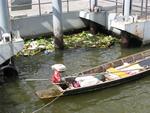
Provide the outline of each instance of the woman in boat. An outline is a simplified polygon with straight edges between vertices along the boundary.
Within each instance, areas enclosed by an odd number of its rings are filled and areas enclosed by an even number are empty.
[[[51,80],[52,84],[59,84],[64,81],[62,78],[62,74],[66,69],[66,67],[62,64],[55,64],[51,66],[51,67],[53,71],[53,75],[52,73]]]
[[[68,88],[73,89],[71,88],[76,88],[80,87],[80,85],[78,81],[76,81],[74,77],[71,77],[67,78],[65,72],[66,71],[66,67],[62,64],[54,64],[56,65],[52,65],[52,67],[51,67],[53,71],[53,73],[51,77],[51,83],[54,84],[58,84],[64,89]],[[64,78],[65,76],[66,78]]]

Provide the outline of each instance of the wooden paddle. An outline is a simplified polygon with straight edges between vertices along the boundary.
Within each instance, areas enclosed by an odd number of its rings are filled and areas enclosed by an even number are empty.
[[[50,79],[46,78],[44,79],[26,79],[24,80],[28,82],[31,81],[46,81]]]

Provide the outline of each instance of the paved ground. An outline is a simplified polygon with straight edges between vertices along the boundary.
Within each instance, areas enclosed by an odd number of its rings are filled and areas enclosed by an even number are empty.
[[[22,10],[15,11],[11,11],[11,1],[13,0],[8,0],[9,2],[10,11],[10,15],[13,17],[20,16],[32,16],[39,15],[41,11],[42,16],[43,14],[47,14],[52,12],[52,7],[51,0],[36,0],[32,0],[32,4],[35,4],[32,7],[32,9]],[[67,10],[72,11],[88,10],[89,8],[89,0],[68,0],[69,1],[68,5],[69,4],[67,8],[67,2],[64,1],[68,1],[66,0],[62,0],[63,2],[62,4],[63,12],[67,12]],[[108,10],[112,11],[116,9],[115,7],[116,5],[116,0],[98,0],[98,6],[102,6],[103,7],[107,10]],[[134,12],[138,12],[139,14],[141,4],[141,0],[132,0],[134,1],[133,3],[135,7],[132,8]],[[122,10],[122,1],[124,0],[117,0],[118,2],[118,8],[121,13]],[[42,3],[41,6],[41,8],[39,8],[39,1]],[[145,4],[144,2],[144,6],[145,8]],[[47,3],[49,4],[46,4]]]

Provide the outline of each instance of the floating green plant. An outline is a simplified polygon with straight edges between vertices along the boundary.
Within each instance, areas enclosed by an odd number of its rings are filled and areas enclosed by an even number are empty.
[[[68,35],[64,36],[64,41],[67,48],[71,48],[84,47],[89,47],[102,48],[106,48],[117,42],[119,42],[118,39],[117,39],[114,37],[98,33],[96,36],[95,34],[95,36],[87,32],[82,31],[84,32],[78,34],[72,35]]]
[[[66,50],[68,48],[80,48],[84,47],[91,48],[91,47],[98,48],[106,48],[117,42],[119,42],[117,38],[103,34],[98,33],[97,35],[92,35],[91,33],[83,31],[83,32],[71,35],[64,35],[64,42]],[[55,50],[54,46],[53,39],[52,37],[48,38],[41,37],[39,38],[25,41],[24,49],[18,54],[21,55],[25,55],[29,56],[30,55],[34,55],[40,52],[45,50],[49,52],[51,52]]]

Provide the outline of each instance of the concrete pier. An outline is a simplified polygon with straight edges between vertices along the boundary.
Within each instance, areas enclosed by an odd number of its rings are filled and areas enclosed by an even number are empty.
[[[9,13],[8,2],[7,0],[0,0],[0,29],[1,33],[10,33],[11,29],[10,17]]]
[[[124,0],[125,1],[125,5],[123,9],[123,0],[114,0],[109,1],[105,0],[97,1],[98,7],[99,8],[98,12],[90,12],[89,9],[89,1],[81,0],[72,0],[68,2],[70,6],[69,9],[70,12],[65,12],[65,7],[62,7],[63,11],[62,18],[63,18],[62,22],[63,26],[63,31],[67,31],[72,30],[83,28],[87,26],[87,21],[83,21],[86,20],[84,19],[92,21],[103,26],[109,30],[111,30],[116,33],[119,34],[123,31],[130,33],[138,37],[139,40],[143,41],[143,45],[144,44],[150,43],[149,33],[150,33],[149,27],[149,22],[150,20],[148,15],[150,10],[146,7],[150,5],[148,1],[146,6],[145,1],[146,0],[133,0],[135,1],[128,0]],[[29,16],[31,14],[38,14],[34,8],[33,6],[33,9],[30,13],[26,14],[30,17],[17,18],[17,12],[11,12],[11,15],[15,16],[13,20],[12,18],[12,26],[14,30],[19,29],[21,36],[27,37],[28,36],[33,36],[37,35],[44,34],[52,33],[53,31],[52,17],[51,13],[47,14],[43,13],[45,11],[41,11],[43,15],[37,16]],[[23,13],[22,11],[18,14],[23,14],[27,13],[26,9]],[[42,10],[46,9],[46,13],[48,11],[45,6]],[[133,2],[132,5],[132,11],[131,8],[131,2]],[[63,5],[65,6],[65,2]],[[124,9],[124,13],[122,12]],[[50,9],[49,6],[48,9]]]
[[[11,35],[13,31],[12,32],[11,25],[11,24],[9,12],[8,1],[6,0],[0,0],[0,38],[1,36],[0,43],[0,65],[6,61],[10,59],[11,59],[11,57],[17,54],[23,47],[23,41],[20,37],[20,36],[15,35],[13,38],[12,35]],[[0,69],[1,71],[1,67]]]
[[[90,2],[90,12],[98,12],[96,10],[97,4],[97,0],[89,0]],[[97,33],[97,29],[96,24],[92,21],[91,20],[89,24],[90,28],[90,32],[94,35]]]
[[[125,19],[126,22],[131,14],[131,0],[124,0],[123,14],[123,15]]]
[[[55,48],[63,49],[64,45],[63,42],[63,37],[62,22],[62,1],[60,0],[52,0],[53,10],[53,32],[55,40],[54,38],[55,47],[57,47]]]

